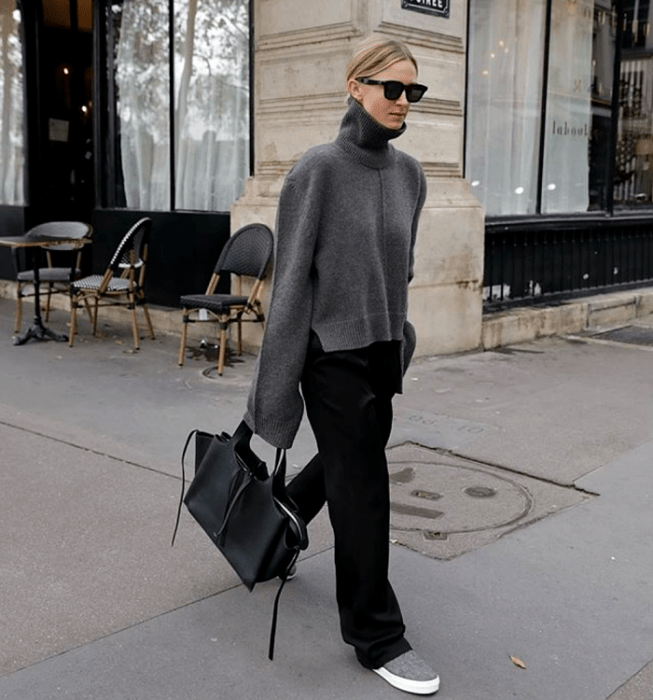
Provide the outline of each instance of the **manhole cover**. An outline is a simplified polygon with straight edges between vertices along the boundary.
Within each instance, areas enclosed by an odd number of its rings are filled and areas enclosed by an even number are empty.
[[[477,530],[502,527],[513,523],[527,515],[531,507],[531,497],[526,489],[507,478],[470,466],[444,464],[438,461],[426,463],[412,463],[393,466],[389,472],[392,486],[391,521],[393,529],[413,529],[417,527],[449,533],[472,532]],[[432,493],[435,485],[440,496],[436,504],[429,498],[425,498],[423,494]],[[400,466],[401,481],[396,482],[394,477],[396,466]],[[409,481],[405,479],[408,470],[412,477]]]
[[[391,540],[431,557],[449,559],[486,544],[513,530],[586,500],[589,496],[570,487],[566,488],[523,475],[411,444],[405,444],[388,451],[391,495]]]
[[[595,334],[592,337],[600,339],[653,347],[653,327],[639,326],[626,326],[621,328]]]

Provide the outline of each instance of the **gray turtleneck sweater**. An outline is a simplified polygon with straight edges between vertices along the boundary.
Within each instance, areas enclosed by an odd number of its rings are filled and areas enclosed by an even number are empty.
[[[289,448],[294,441],[304,410],[299,388],[311,329],[317,334],[325,352],[361,348],[378,341],[404,340],[404,366],[414,350],[414,332],[407,320],[407,288],[413,274],[413,252],[418,220],[426,196],[426,181],[419,161],[391,146],[388,141],[402,134],[406,127],[393,131],[373,120],[360,104],[351,98],[337,140],[311,149],[293,166],[284,183],[278,205],[274,278],[269,312],[245,419],[252,430],[275,447]]]

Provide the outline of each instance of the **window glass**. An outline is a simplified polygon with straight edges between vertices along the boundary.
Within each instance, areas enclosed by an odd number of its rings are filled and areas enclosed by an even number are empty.
[[[545,0],[471,0],[467,124],[466,176],[489,216],[582,212],[609,207],[613,75],[616,45],[617,23],[611,0],[551,0],[549,44],[545,45],[547,17]],[[547,49],[546,103],[542,104],[544,60]]]
[[[92,32],[93,28],[93,13],[92,0],[77,0],[77,7],[78,27],[79,31],[86,32]]]
[[[488,215],[535,213],[537,202],[538,166],[540,134],[546,0],[471,0],[467,119],[466,177],[471,182],[474,194],[482,201]]]
[[[607,206],[605,181],[610,133],[612,69],[614,58],[614,29],[609,6],[604,7],[592,0],[553,0],[552,7],[544,148],[542,206],[542,213],[564,213],[583,212]]]
[[[16,2],[2,2],[0,6],[0,92],[2,103],[0,111],[0,204],[13,205],[25,205],[24,181],[24,88],[21,14]]]
[[[116,115],[116,130],[119,141],[116,150],[117,205],[140,210],[166,210],[170,208],[170,132],[169,111],[168,4],[157,0],[125,0],[122,4],[112,3],[111,9],[114,28]]]
[[[649,0],[625,1],[625,10],[620,77],[618,133],[615,156],[614,207],[628,208],[650,205],[653,200],[653,37],[651,30],[652,10]]]
[[[70,4],[69,0],[42,0],[43,19],[45,26],[54,27],[65,29],[70,29]]]
[[[178,209],[208,211],[227,211],[242,192],[249,169],[250,100],[249,87],[249,17],[247,0],[174,0],[174,112],[170,113],[170,66],[169,3],[158,0],[124,0],[112,4],[115,80],[115,201],[118,206],[144,210]],[[171,157],[171,115],[174,129],[174,158]],[[173,161],[175,190],[171,200],[171,170]]]
[[[175,206],[179,209],[227,211],[242,192],[245,180],[249,173],[249,21],[247,0],[175,0],[175,110],[176,126],[175,177],[176,189]]]

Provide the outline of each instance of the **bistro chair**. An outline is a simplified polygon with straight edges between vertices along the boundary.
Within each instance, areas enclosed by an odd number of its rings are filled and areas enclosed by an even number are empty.
[[[100,307],[113,306],[123,306],[130,310],[134,345],[134,349],[139,349],[139,330],[137,316],[137,306],[142,306],[151,339],[155,338],[154,332],[145,298],[144,287],[149,237],[153,220],[146,217],[136,222],[125,235],[118,246],[103,275],[91,275],[75,281],[70,286],[71,302],[69,344],[72,348],[77,328],[77,309],[81,302],[86,303],[92,302],[93,307],[92,322],[93,335],[97,333],[98,313]]]
[[[46,267],[39,267],[39,278],[41,285],[47,285],[47,295],[45,307],[45,320],[49,321],[52,294],[69,294],[71,281],[78,279],[81,275],[81,264],[82,248],[69,244],[52,245],[45,249],[45,257]],[[58,221],[39,224],[28,231],[25,236],[37,238],[44,237],[50,238],[79,239],[91,238],[92,226],[86,223],[74,221]],[[23,265],[18,250],[13,250],[17,276],[17,295],[15,332],[20,332],[22,320],[22,305],[23,299],[34,295],[34,268]],[[41,249],[32,250],[32,255],[41,255]],[[55,262],[59,263],[68,262],[67,266],[55,266]]]
[[[225,363],[228,328],[236,323],[238,332],[238,355],[242,354],[242,322],[259,322],[264,326],[265,319],[260,300],[267,269],[272,256],[273,246],[273,235],[271,230],[263,224],[251,224],[241,228],[229,238],[219,257],[205,293],[193,295],[183,295],[180,300],[183,312],[181,339],[178,365],[183,366],[187,340],[188,324],[199,322],[211,322],[219,326],[219,348],[217,370],[219,376],[223,374]],[[216,287],[221,276],[227,274],[234,274],[237,283],[236,294],[214,294]],[[255,281],[248,296],[242,294],[243,277],[254,277]]]

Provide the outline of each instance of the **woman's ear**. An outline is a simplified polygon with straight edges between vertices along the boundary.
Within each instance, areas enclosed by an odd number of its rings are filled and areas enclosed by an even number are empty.
[[[350,95],[356,100],[360,102],[362,99],[362,88],[361,84],[354,78],[349,78],[347,82],[347,89]]]

